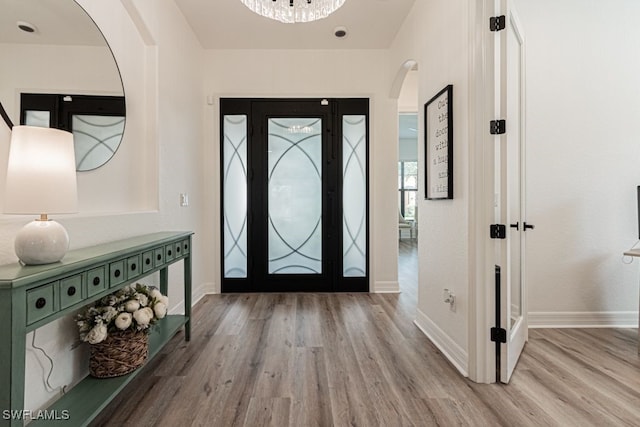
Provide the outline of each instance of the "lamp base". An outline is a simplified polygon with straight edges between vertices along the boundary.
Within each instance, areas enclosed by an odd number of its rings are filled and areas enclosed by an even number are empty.
[[[17,233],[14,246],[16,254],[22,263],[26,265],[36,265],[53,263],[61,260],[67,252],[69,245],[69,237],[64,227],[56,221],[48,220],[34,220],[26,225]]]

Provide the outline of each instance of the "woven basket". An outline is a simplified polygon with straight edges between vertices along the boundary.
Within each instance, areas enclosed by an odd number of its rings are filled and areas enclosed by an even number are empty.
[[[110,332],[106,339],[100,343],[96,344],[90,346],[90,375],[99,378],[110,378],[125,375],[133,371],[145,363],[148,356],[148,334],[144,331],[129,331],[124,331]]]

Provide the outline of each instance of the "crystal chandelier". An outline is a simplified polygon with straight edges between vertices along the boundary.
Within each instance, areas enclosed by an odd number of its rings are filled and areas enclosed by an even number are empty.
[[[346,0],[241,0],[242,3],[254,12],[262,16],[285,23],[309,22],[325,18],[342,6]]]

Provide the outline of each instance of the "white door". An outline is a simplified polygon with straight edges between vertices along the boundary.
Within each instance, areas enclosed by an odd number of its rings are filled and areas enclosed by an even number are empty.
[[[498,242],[497,263],[501,267],[500,281],[500,327],[506,331],[506,342],[500,348],[500,382],[508,383],[528,338],[528,323],[526,305],[526,290],[524,278],[525,258],[525,232],[532,227],[526,223],[525,208],[525,168],[524,53],[524,35],[511,0],[500,0],[500,15],[505,15],[505,28],[496,34],[496,86],[500,92],[496,94],[497,109],[500,113],[501,118],[506,120],[505,133],[499,136],[496,148],[496,163],[498,167],[496,173],[496,215],[498,223],[506,225],[506,238]]]

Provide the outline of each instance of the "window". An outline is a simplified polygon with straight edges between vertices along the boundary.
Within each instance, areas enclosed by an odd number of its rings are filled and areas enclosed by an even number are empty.
[[[399,199],[399,208],[401,213],[405,219],[415,219],[415,211],[417,191],[418,175],[417,177],[418,167],[417,162],[413,161],[402,161],[398,163],[398,177]]]

